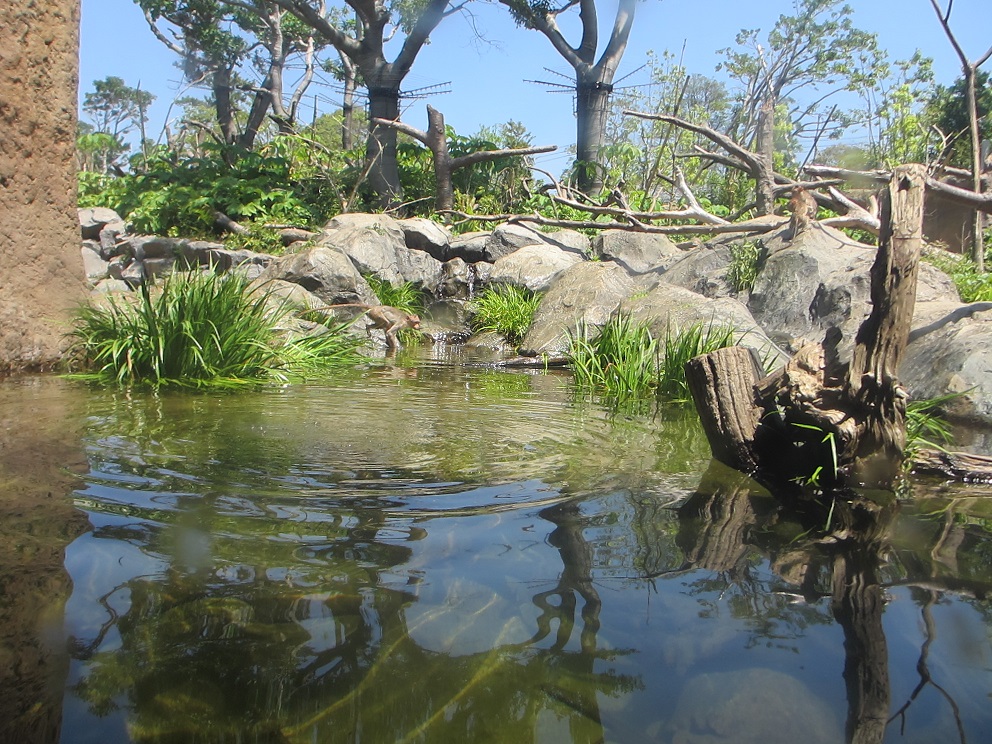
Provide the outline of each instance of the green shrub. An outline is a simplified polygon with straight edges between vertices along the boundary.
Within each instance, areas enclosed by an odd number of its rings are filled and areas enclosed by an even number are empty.
[[[90,378],[129,383],[194,386],[231,386],[273,379],[282,380],[357,361],[356,342],[341,332],[343,327],[332,328],[318,337],[290,340],[276,332],[277,323],[289,314],[289,308],[272,313],[265,294],[251,288],[247,279],[237,275],[220,276],[212,272],[198,273],[175,273],[164,280],[160,291],[154,292],[145,284],[134,299],[110,298],[103,307],[86,306],[78,311],[73,336],[76,356]]]
[[[471,304],[471,325],[474,331],[491,331],[501,334],[512,344],[519,344],[532,323],[535,312],[540,302],[540,296],[526,289],[510,285],[496,285],[485,289]]]
[[[984,272],[978,272],[975,265],[968,257],[939,249],[932,249],[923,254],[923,259],[948,275],[954,283],[963,302],[992,301],[992,274]]]
[[[684,371],[685,365],[693,357],[735,344],[733,327],[697,324],[675,331],[670,326],[662,343],[653,337],[647,324],[635,323],[628,314],[618,313],[612,316],[595,337],[591,339],[588,327],[582,326],[578,334],[571,339],[569,355],[576,382],[581,387],[603,392],[612,398],[620,400],[652,394],[669,401],[684,401],[690,399]]]

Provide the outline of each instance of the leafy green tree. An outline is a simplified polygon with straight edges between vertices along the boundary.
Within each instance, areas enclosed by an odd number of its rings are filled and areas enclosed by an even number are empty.
[[[676,179],[675,168],[679,165],[700,196],[711,193],[725,180],[726,170],[702,159],[678,157],[692,152],[693,146],[706,144],[705,138],[667,123],[623,115],[624,110],[652,113],[675,114],[691,121],[706,121],[709,126],[719,131],[728,127],[731,102],[726,86],[717,80],[701,75],[690,75],[669,51],[658,54],[649,51],[647,65],[650,83],[616,94],[607,124],[607,140],[612,143],[600,151],[609,184],[625,184],[625,191],[632,204],[647,210],[656,199],[669,197]]]
[[[614,76],[624,53],[635,16],[636,0],[619,0],[611,34],[600,56],[596,58],[599,47],[599,21],[595,0],[498,0],[507,7],[519,25],[539,31],[547,38],[555,49],[575,71],[577,132],[576,141],[578,187],[586,194],[597,195],[602,191],[604,183],[603,172],[599,162],[599,151],[603,144]],[[573,46],[567,41],[558,23],[558,17],[563,13],[577,7],[582,31],[578,44]]]
[[[220,0],[134,0],[142,9],[152,31],[160,41],[181,57],[186,78],[210,86],[222,142],[251,150],[267,116],[271,116],[282,132],[292,132],[302,98],[313,76],[321,46],[311,29],[270,0],[239,0],[235,2]],[[298,61],[304,70],[288,99],[285,92],[285,72],[293,61]],[[238,127],[237,94],[238,90],[250,93],[251,99],[242,126]],[[249,73],[262,82],[250,84],[242,75]]]
[[[396,204],[402,192],[397,157],[397,133],[395,129],[375,124],[376,119],[399,120],[400,87],[430,35],[444,18],[460,10],[465,3],[443,0],[344,0],[344,4],[355,13],[355,22],[345,21],[339,8],[327,8],[324,0],[271,0],[294,15],[353,64],[362,83],[368,91],[370,124],[367,141],[368,178],[373,190],[379,197],[382,206]],[[386,58],[386,41],[398,43],[399,51],[391,61]]]
[[[852,122],[835,107],[827,108],[829,99],[844,90],[856,90],[877,77],[877,69],[883,58],[875,35],[855,28],[852,19],[853,10],[839,0],[797,0],[795,16],[782,15],[762,42],[759,29],[743,30],[736,37],[736,48],[722,49],[725,59],[720,65],[740,87],[738,100],[728,133],[736,141],[750,147],[766,161],[767,167],[757,180],[757,211],[761,214],[772,213],[775,196],[774,179],[771,174],[776,140],[775,121],[780,105],[787,106],[786,115],[792,138],[820,138],[825,134],[837,135]]]
[[[927,107],[934,123],[946,139],[946,144],[943,159],[951,165],[971,169],[971,145],[969,137],[969,116],[966,91],[967,83],[963,76],[949,86],[937,86]],[[976,74],[976,103],[978,115],[980,137],[984,140],[992,139],[992,86],[989,73],[979,70]]]
[[[107,136],[102,138],[90,138],[92,145],[97,139],[102,141],[98,148],[101,155],[101,170],[106,173],[113,164],[114,159],[129,150],[123,139],[134,130],[138,130],[144,141],[144,126],[147,121],[147,109],[155,99],[154,95],[137,87],[129,87],[122,78],[109,75],[106,79],[93,81],[93,91],[85,94],[82,109],[94,123],[94,134]]]

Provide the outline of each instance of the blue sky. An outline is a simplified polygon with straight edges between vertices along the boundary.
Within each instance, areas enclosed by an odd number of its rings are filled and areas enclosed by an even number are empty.
[[[565,149],[575,141],[571,95],[547,92],[547,87],[525,81],[534,79],[567,82],[558,75],[570,75],[570,68],[540,33],[517,28],[499,5],[473,3],[474,24],[487,41],[480,41],[462,18],[449,18],[438,28],[406,79],[405,90],[450,82],[450,93],[408,102],[402,118],[410,124],[425,129],[427,102],[444,113],[448,124],[461,134],[470,135],[483,126],[514,120],[522,122],[534,136],[534,145],[559,144],[559,152],[537,157],[537,165],[560,173],[569,163]],[[643,0],[638,5],[630,42],[616,80],[640,67],[648,50],[680,52],[685,44],[685,63],[690,73],[714,75],[720,49],[733,45],[735,34],[742,28],[771,29],[779,15],[793,11],[793,0]],[[92,88],[92,81],[115,75],[158,96],[150,112],[149,135],[156,138],[170,114],[169,105],[179,91],[180,71],[173,65],[177,58],[153,37],[133,0],[82,0],[80,67],[80,96]],[[948,83],[961,74],[958,59],[937,21],[929,0],[849,0],[857,26],[876,33],[892,59],[907,59],[917,47],[934,59],[938,82]],[[950,22],[970,60],[981,56],[992,44],[992,14],[988,0],[955,0]],[[617,0],[600,0],[603,35],[611,28]],[[320,96],[319,114],[334,109],[336,93],[329,87],[311,89]],[[644,74],[634,74],[625,84],[645,82]],[[992,70],[992,60],[983,68]]]

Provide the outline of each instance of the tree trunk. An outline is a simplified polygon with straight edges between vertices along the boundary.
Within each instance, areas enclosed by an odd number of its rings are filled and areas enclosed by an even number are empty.
[[[400,201],[402,194],[399,176],[397,157],[397,131],[392,128],[372,123],[373,119],[399,120],[399,93],[398,86],[382,87],[369,86],[370,124],[367,145],[367,162],[369,166],[369,182],[375,193],[379,196],[380,206],[384,209],[394,206]]]
[[[982,179],[983,165],[981,158],[981,136],[979,126],[977,106],[976,81],[977,69],[976,65],[968,65],[966,69],[967,99],[972,155],[973,192],[981,194],[983,183]],[[973,215],[972,234],[972,258],[978,272],[984,271],[984,249],[983,230],[984,220],[981,212],[975,211]]]
[[[345,54],[340,54],[343,72],[342,125],[342,149],[346,151],[353,149],[354,145],[354,127],[355,111],[354,100],[357,83],[357,72],[354,64]]]
[[[576,164],[578,176],[578,188],[586,195],[597,196],[602,192],[604,185],[604,171],[599,159],[599,151],[603,141],[612,85],[597,79],[598,75],[583,76],[577,74],[576,116],[577,120]]]
[[[872,312],[858,330],[851,362],[847,368],[838,360],[837,347],[841,332],[832,328],[823,344],[806,346],[780,371],[754,386],[755,373],[740,350],[726,349],[691,360],[686,369],[689,385],[715,457],[730,466],[779,481],[802,479],[811,485],[826,487],[869,484],[889,488],[901,468],[905,438],[905,393],[896,381],[896,371],[906,346],[915,302],[917,270],[922,240],[922,221],[926,171],[920,164],[896,167],[884,199],[880,245],[871,273]]]
[[[755,150],[759,165],[754,175],[756,183],[756,209],[758,216],[774,214],[776,193],[775,188],[774,163],[774,133],[775,117],[774,100],[769,97],[762,104],[758,119]]]
[[[231,70],[219,66],[212,71],[212,87],[217,118],[222,137],[225,143],[233,144],[237,138],[231,100]]]

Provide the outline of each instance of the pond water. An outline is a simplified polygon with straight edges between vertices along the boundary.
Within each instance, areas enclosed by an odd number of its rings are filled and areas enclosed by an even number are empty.
[[[711,464],[704,436],[691,416],[674,410],[627,416],[575,397],[569,376],[492,370],[441,357],[376,364],[322,382],[239,394],[149,393],[99,390],[49,377],[0,383],[0,741],[124,742],[804,742],[979,742],[992,740],[992,534],[992,490],[931,486],[899,499],[879,493],[867,533],[825,540],[809,516],[785,514],[759,485]]]

